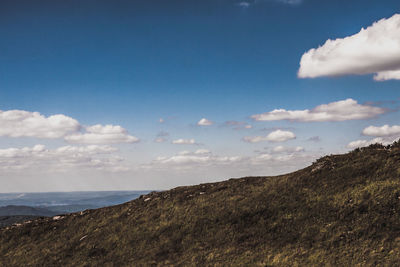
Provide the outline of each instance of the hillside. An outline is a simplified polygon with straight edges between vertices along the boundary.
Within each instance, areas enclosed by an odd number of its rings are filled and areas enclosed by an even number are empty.
[[[249,177],[193,186],[176,188],[168,191],[151,193],[121,205],[67,215],[41,219],[15,226],[0,229],[0,261],[6,266],[119,266],[174,265],[197,266],[211,265],[220,266],[290,266],[329,265],[344,266],[360,264],[361,266],[383,264],[389,266],[398,265],[400,257],[400,142],[389,146],[374,145],[342,155],[327,156],[318,160],[311,166],[290,174],[273,177]]]
[[[39,218],[41,216],[27,215],[11,215],[9,216],[0,216],[0,228],[12,225],[16,223],[20,223],[25,221],[32,220]]]

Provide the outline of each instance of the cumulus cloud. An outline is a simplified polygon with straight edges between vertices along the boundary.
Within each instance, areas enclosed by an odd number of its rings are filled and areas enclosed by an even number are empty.
[[[173,140],[172,143],[175,144],[182,144],[186,145],[191,144],[196,144],[195,139],[176,139],[178,140]]]
[[[311,49],[304,54],[301,59],[298,74],[299,78],[313,78],[323,76],[335,76],[353,74],[370,74],[375,73],[374,79],[380,81],[400,78],[400,15],[396,14],[391,17],[386,19],[381,19],[365,29],[363,28],[356,34],[344,38],[340,38],[333,40],[328,40],[320,47]]]
[[[54,139],[64,138],[67,142],[83,144],[103,144],[126,143],[131,143],[138,142],[139,139],[128,134],[127,130],[117,125],[106,125],[104,126],[99,124],[86,127],[82,126],[76,119],[60,114],[54,115],[47,117],[37,112],[33,112],[18,110],[0,111],[0,136],[16,138],[21,137],[28,137]]]
[[[123,159],[113,154],[113,153],[118,151],[117,149],[109,146],[89,145],[91,146],[65,146],[54,149],[48,149],[43,145],[36,145],[32,147],[0,149],[0,170],[5,172],[10,171],[17,171],[29,169],[34,169],[39,171],[60,172],[67,172],[74,169],[86,169],[104,171],[122,171],[128,169],[122,163]]]
[[[277,130],[270,133],[266,136],[252,136],[254,137],[247,136],[242,139],[246,142],[252,143],[256,143],[264,141],[277,142],[284,142],[296,138],[295,134],[293,132],[280,130]]]
[[[347,147],[351,149],[368,146],[372,144],[376,144],[377,143],[385,145],[387,145],[393,142],[395,140],[391,141],[378,137],[370,140],[358,140],[350,142],[347,146]]]
[[[272,121],[285,120],[303,122],[315,122],[340,121],[366,119],[375,117],[386,112],[386,109],[369,105],[358,104],[357,100],[349,99],[329,103],[320,105],[310,110],[309,109],[301,110],[293,110],[277,109],[261,114],[251,115],[252,118],[257,121]]]
[[[202,126],[209,126],[213,125],[213,122],[205,118],[202,118],[202,119],[198,121],[197,125]]]
[[[77,133],[66,136],[65,139],[67,142],[81,144],[106,144],[127,143],[134,143],[140,141],[137,137],[129,135],[126,129],[125,129],[120,126],[108,125],[102,126],[104,125],[97,124],[97,125],[86,127],[86,133]]]
[[[379,127],[375,126],[370,126],[365,128],[362,132],[363,135],[367,136],[371,136],[375,137],[375,138],[368,140],[356,140],[351,142],[346,146],[349,148],[353,149],[355,148],[368,146],[372,144],[379,143],[385,145],[391,144],[392,143],[400,138],[400,126],[396,125],[391,126],[387,125],[384,125]]]
[[[59,114],[47,117],[37,112],[31,112],[20,110],[11,110],[7,111],[0,111],[0,136],[11,137],[25,137],[48,138],[54,139],[62,137],[69,133],[78,131],[81,127],[78,121],[70,117]]]
[[[400,135],[400,125],[395,125],[391,126],[387,125],[384,125],[380,127],[372,126],[367,127],[363,130],[362,134],[367,136],[384,137],[399,135]]]

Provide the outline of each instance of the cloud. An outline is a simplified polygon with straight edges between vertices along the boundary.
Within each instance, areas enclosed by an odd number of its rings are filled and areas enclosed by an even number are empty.
[[[213,122],[205,118],[203,118],[199,121],[198,121],[197,125],[202,126],[209,126],[213,125]]]
[[[193,139],[176,139],[178,140],[173,140],[172,143],[175,144],[186,144],[184,145],[191,144],[196,144],[195,140]]]
[[[294,133],[289,131],[287,131],[277,130],[270,133],[266,136],[257,136],[251,137],[247,136],[242,139],[246,142],[252,143],[256,143],[264,141],[277,142],[284,142],[293,139],[297,138],[296,137]]]
[[[164,123],[166,121],[162,118],[160,118],[159,121],[159,123]]]
[[[358,104],[356,100],[350,98],[345,100],[320,105],[311,110],[307,109],[303,110],[294,110],[276,109],[270,112],[253,115],[250,117],[257,121],[272,121],[285,120],[303,122],[315,122],[340,121],[366,119],[375,117],[386,112],[386,109],[367,105]]]
[[[67,142],[79,144],[106,144],[127,143],[134,143],[140,141],[137,137],[129,135],[126,129],[122,128],[121,126],[107,125],[103,126],[103,125],[98,124],[92,126],[86,127],[86,133],[77,133],[69,135],[64,138]]]
[[[395,80],[400,80],[400,70],[395,70],[393,71],[385,71],[377,73],[374,77],[374,80],[378,81]]]
[[[0,170],[4,172],[27,170],[36,170],[42,172],[68,172],[75,169],[80,169],[104,171],[123,171],[128,169],[122,164],[123,159],[112,154],[118,151],[117,149],[109,146],[100,146],[96,145],[84,146],[65,146],[54,149],[48,149],[43,145],[36,145],[32,147],[0,149]]]
[[[37,112],[33,112],[18,110],[0,111],[0,137],[10,137],[14,138],[25,137],[30,137],[48,139],[57,139],[64,138],[64,140],[71,143],[86,144],[104,144],[127,143],[139,142],[138,138],[128,134],[127,130],[117,125],[106,125],[104,126],[99,124],[86,127],[82,126],[76,119],[60,114],[54,115],[47,117]]]
[[[353,149],[355,148],[368,146],[372,144],[379,143],[385,145],[391,144],[392,143],[400,138],[400,126],[398,125],[388,126],[390,125],[384,125],[380,127],[372,126],[366,127],[362,132],[363,135],[367,136],[371,136],[376,137],[370,140],[358,140],[350,142],[347,146],[349,148]]]
[[[283,4],[297,5],[302,3],[304,1],[302,0],[275,0],[276,2],[285,3]]]
[[[153,141],[157,143],[162,143],[166,141],[167,141],[167,139],[162,137],[158,137]]]
[[[11,110],[7,111],[0,111],[0,136],[11,137],[17,138],[18,137],[25,137],[48,138],[53,139],[60,138],[69,133],[78,131],[81,127],[78,121],[70,117],[59,114],[47,117],[37,112],[31,112],[20,110]]]
[[[362,133],[362,134],[367,136],[384,137],[400,135],[400,125],[394,125],[392,126],[386,125],[379,127],[374,126],[370,126],[364,129]]]
[[[298,74],[299,78],[312,78],[324,76],[336,76],[352,74],[370,74],[375,73],[374,79],[380,81],[391,79],[399,79],[400,75],[400,15],[396,14],[387,19],[381,19],[365,29],[363,27],[360,32],[351,36],[334,40],[328,40],[320,47],[311,49],[304,54],[301,59]]]
[[[238,162],[243,158],[236,156],[218,156],[207,150],[203,149],[199,149],[194,152],[186,151],[182,151],[175,155],[170,157],[160,156],[158,157],[149,164],[141,166],[143,168],[150,169],[157,168],[190,169],[195,166],[215,166],[224,165],[232,163]]]
[[[387,139],[379,137],[369,140],[358,140],[350,142],[347,146],[347,148],[353,149],[356,148],[368,146],[372,144],[378,143],[381,144],[386,145],[390,144],[396,140],[397,139]]]
[[[237,7],[238,6],[245,8],[249,7],[251,4],[248,2],[242,1],[244,2],[241,2],[237,3]]]
[[[232,126],[234,130],[249,129],[253,128],[252,125],[245,123],[247,122],[239,121],[227,121],[223,124],[226,126],[230,127]]]

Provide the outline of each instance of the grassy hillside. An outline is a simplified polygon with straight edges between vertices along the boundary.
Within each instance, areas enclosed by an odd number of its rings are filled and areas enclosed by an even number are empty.
[[[168,191],[148,194],[125,204],[58,217],[46,218],[0,230],[0,262],[7,266],[51,265],[74,266],[113,266],[174,265],[197,266],[207,265],[224,266],[291,266],[328,265],[345,266],[357,264],[361,266],[383,264],[389,266],[398,265],[400,257],[400,143],[387,147],[375,145],[343,155],[327,156],[320,159],[311,166],[287,175],[272,177],[249,177],[229,180],[224,182],[177,188]]]

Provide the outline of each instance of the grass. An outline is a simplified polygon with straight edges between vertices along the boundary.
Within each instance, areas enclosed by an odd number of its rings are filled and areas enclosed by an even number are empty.
[[[398,265],[400,256],[400,143],[389,146],[373,145],[367,148],[357,149],[347,154],[327,156],[318,160],[311,166],[290,174],[273,177],[247,177],[223,182],[176,188],[168,191],[151,193],[133,201],[116,206],[67,215],[57,220],[46,218],[0,230],[0,261],[6,266],[156,266],[180,265],[189,266],[319,266],[324,265],[349,266]]]

